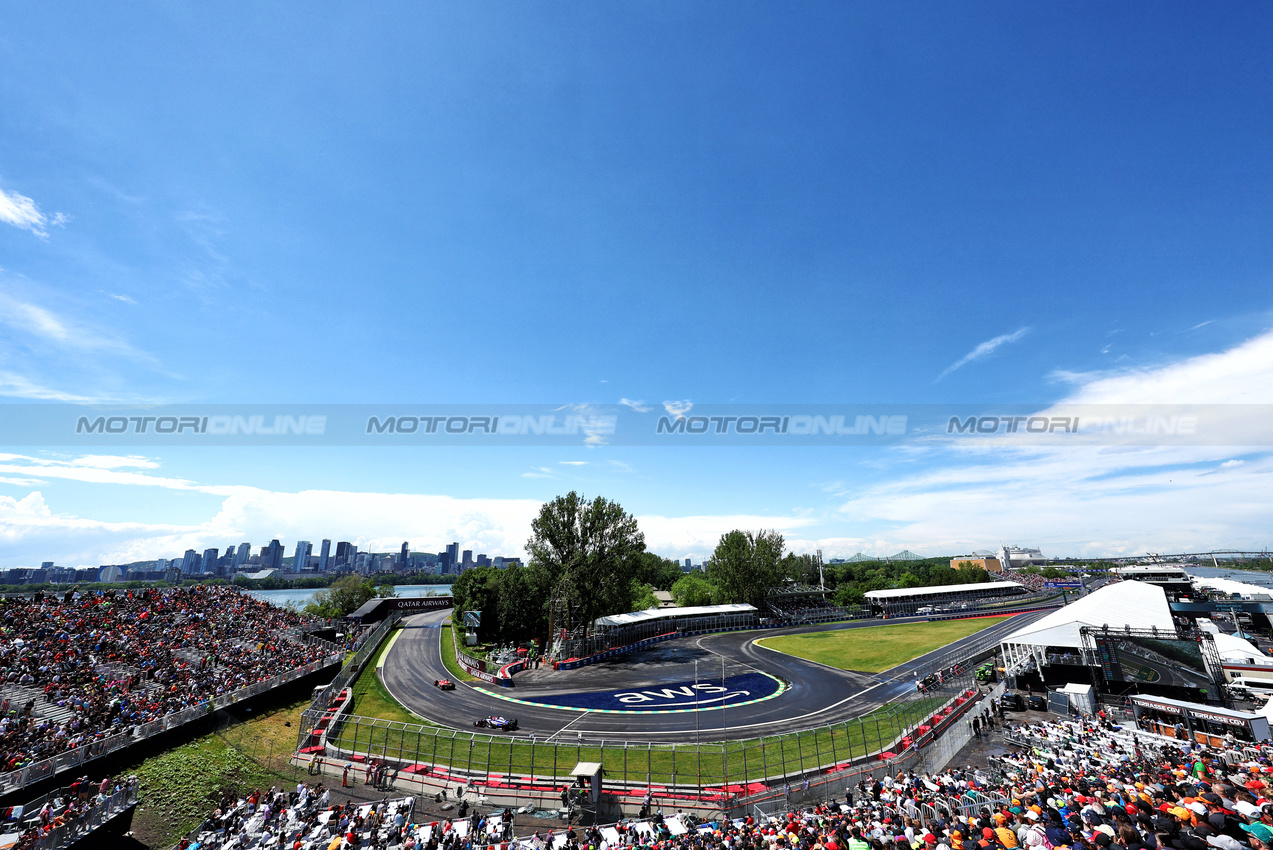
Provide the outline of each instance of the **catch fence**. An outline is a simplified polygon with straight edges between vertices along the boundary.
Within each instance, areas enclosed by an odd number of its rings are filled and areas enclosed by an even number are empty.
[[[326,703],[304,712],[298,738],[298,750],[326,720],[324,759],[362,763],[374,759],[393,765],[401,774],[414,774],[452,785],[481,785],[490,793],[527,796],[549,793],[570,782],[569,772],[578,762],[600,762],[604,768],[607,789],[638,798],[648,790],[657,798],[714,802],[720,808],[763,803],[781,789],[785,802],[795,782],[801,792],[833,794],[833,786],[866,770],[886,768],[913,747],[916,739],[928,734],[937,713],[946,706],[969,704],[974,686],[969,668],[953,673],[924,693],[917,690],[862,717],[799,732],[739,740],[674,743],[637,742],[564,732],[545,739],[502,736],[464,730],[349,715],[324,717]],[[727,733],[727,728],[716,727],[706,734]]]

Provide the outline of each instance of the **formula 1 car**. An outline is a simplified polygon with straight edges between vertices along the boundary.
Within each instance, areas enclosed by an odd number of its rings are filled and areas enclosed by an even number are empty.
[[[508,731],[517,731],[519,721],[501,716],[489,716],[475,721],[475,726],[479,727],[496,729]]]
[[[454,690],[455,686],[454,682],[448,679],[443,679],[439,680],[435,680],[433,684],[441,690]]]

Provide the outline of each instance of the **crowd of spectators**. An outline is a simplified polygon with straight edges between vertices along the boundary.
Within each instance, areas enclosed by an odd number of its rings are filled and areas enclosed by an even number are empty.
[[[93,747],[108,737],[323,658],[332,647],[303,640],[295,630],[309,619],[262,601],[231,587],[195,587],[46,595],[0,598],[0,682],[6,695],[0,705],[0,771],[12,771],[78,747]]]
[[[277,786],[263,792],[258,789],[243,797],[225,795],[217,808],[195,832],[177,845],[177,850],[253,850],[257,848],[282,848],[288,850],[320,850],[342,848],[401,848],[408,842],[415,827],[411,822],[413,798],[385,799],[377,803],[332,803],[330,790],[320,784],[314,785],[302,782],[292,791]]]
[[[118,800],[121,791],[136,791],[137,778],[131,777],[106,777],[98,781],[90,781],[87,776],[76,779],[70,786],[47,795],[35,804],[8,807],[3,813],[3,821],[0,825],[0,840],[12,841],[1,845],[12,850],[27,850],[36,846],[40,840],[63,828],[73,835],[79,827],[89,832],[98,825],[90,816],[100,807],[110,810],[112,800]]]
[[[286,846],[296,850],[482,850],[493,847],[517,850],[953,850],[1273,850],[1273,768],[1266,750],[1232,744],[1210,748],[1114,726],[1103,718],[1039,721],[1012,727],[1006,737],[1016,748],[984,768],[925,773],[904,770],[839,786],[844,797],[766,817],[756,813],[736,819],[704,822],[682,814],[512,837],[510,811],[424,824],[412,822],[407,802],[335,806],[322,786],[299,785],[294,794],[277,790],[223,803],[188,850]]]

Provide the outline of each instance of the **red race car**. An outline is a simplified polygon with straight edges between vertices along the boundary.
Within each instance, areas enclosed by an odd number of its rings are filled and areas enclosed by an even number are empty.
[[[455,683],[448,679],[442,679],[440,680],[435,680],[433,684],[441,690],[455,690]]]

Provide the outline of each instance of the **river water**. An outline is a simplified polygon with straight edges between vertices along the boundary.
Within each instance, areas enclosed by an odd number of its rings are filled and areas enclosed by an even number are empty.
[[[249,594],[282,607],[294,602],[302,607],[313,599],[319,589],[280,589],[276,590],[248,590]],[[394,587],[398,597],[422,597],[434,593],[449,594],[451,589],[449,583],[439,585],[401,585]]]

